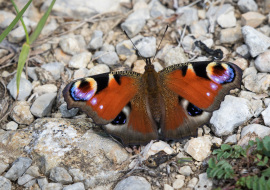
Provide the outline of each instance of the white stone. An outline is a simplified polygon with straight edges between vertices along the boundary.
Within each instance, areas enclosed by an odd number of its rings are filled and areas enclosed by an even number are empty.
[[[178,177],[173,183],[173,188],[175,189],[179,189],[183,187],[184,185],[185,176],[181,176],[183,177]]]
[[[57,91],[57,86],[53,84],[46,84],[44,85],[38,86],[34,88],[34,93],[36,93],[40,96],[47,93],[56,93]]]
[[[212,190],[213,182],[212,180],[207,177],[207,173],[203,173],[199,174],[199,181],[195,187],[194,190]]]
[[[263,72],[268,72],[269,74],[270,70],[270,50],[266,50],[266,51],[258,56],[255,61],[255,66],[258,71]]]
[[[26,100],[27,97],[31,94],[32,86],[31,82],[26,79],[22,77],[21,76],[20,82],[19,93],[18,100]],[[16,74],[15,77],[8,83],[7,88],[14,99],[16,99],[17,93],[17,89]]]
[[[237,135],[236,134],[232,134],[234,135],[230,135],[229,138],[228,136],[224,143],[227,144],[236,144],[237,142]]]
[[[16,122],[12,121],[11,121],[5,125],[3,129],[10,130],[16,130],[18,128],[18,124]]]
[[[268,105],[268,107],[261,113],[264,121],[265,125],[270,126],[270,105]]]
[[[217,23],[223,28],[235,27],[236,25],[236,19],[234,13],[234,9],[232,8],[228,10],[224,13],[220,15],[217,19]]]
[[[87,64],[91,61],[92,55],[90,52],[84,52],[82,53],[81,53],[73,55],[73,56],[69,62],[69,67],[77,69],[84,68],[86,68]]]
[[[193,188],[191,189],[195,188],[195,187],[198,182],[198,178],[194,177],[188,182],[187,188]]]
[[[258,7],[255,1],[253,0],[239,0],[237,4],[239,8],[243,13],[251,11],[257,11]]]
[[[262,138],[266,136],[269,136],[270,134],[270,128],[259,124],[251,124],[246,126],[242,129],[241,134],[241,138],[242,138],[249,133],[253,133],[253,132],[257,134],[260,138]]]
[[[110,69],[107,65],[103,64],[99,64],[90,69],[87,75],[89,76],[105,73],[110,72]]]
[[[191,176],[189,175],[193,174],[193,172],[190,167],[191,166],[184,166],[179,169],[179,173],[185,176]]]

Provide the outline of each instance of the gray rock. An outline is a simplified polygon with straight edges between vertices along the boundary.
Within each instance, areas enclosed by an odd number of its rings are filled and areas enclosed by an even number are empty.
[[[243,38],[241,30],[241,27],[239,26],[235,26],[237,27],[231,28],[222,29],[220,32],[220,43],[224,44],[222,43],[234,44],[239,41]]]
[[[188,52],[193,50],[195,46],[194,43],[195,42],[194,38],[193,38],[190,36],[186,36],[183,38],[182,45],[183,49]]]
[[[270,126],[270,107],[268,104],[268,106],[262,113],[262,115],[265,125]]]
[[[245,58],[249,58],[250,57],[249,50],[247,45],[244,44],[236,48],[236,53],[237,53],[243,57]]]
[[[207,173],[202,173],[200,174],[199,175],[199,181],[195,187],[194,189],[197,190],[212,190],[213,182],[212,180],[207,177]]]
[[[242,138],[249,133],[255,133],[257,134],[259,138],[264,138],[265,136],[269,136],[270,134],[270,128],[259,124],[251,124],[246,126],[242,129],[241,134],[241,138]]]
[[[10,180],[9,180],[6,178],[2,176],[0,176],[0,190],[11,190],[12,185],[11,184]]]
[[[26,79],[22,77],[21,76],[20,82],[19,93],[18,100],[26,100],[26,99],[31,93],[32,88],[32,84]],[[11,95],[14,99],[16,99],[17,93],[17,87],[16,76],[8,83],[7,88],[9,91]]]
[[[24,40],[26,36],[25,33],[23,26],[20,26],[16,28],[9,33],[7,37],[8,37],[8,41],[12,43],[19,43]],[[29,34],[30,31],[31,32],[30,28],[26,27]]]
[[[78,112],[80,110],[77,108],[67,109],[67,103],[63,103],[59,108],[60,111],[62,115],[62,117],[66,118],[75,116]]]
[[[4,57],[5,56],[9,53],[9,51],[5,49],[0,49],[0,58]]]
[[[66,169],[65,169],[61,167],[57,167],[53,168],[50,172],[50,179],[53,181],[58,182],[64,184],[68,184],[72,183],[72,178]]]
[[[84,184],[86,189],[95,189],[95,187],[113,182],[119,178],[116,177],[119,177],[119,173],[116,171],[103,171],[97,175],[91,177],[84,180]]]
[[[146,23],[147,22],[143,19],[136,19],[132,20],[127,20],[121,24],[121,28],[126,31],[129,37],[132,37],[139,33],[142,29]]]
[[[173,190],[175,189],[171,186],[167,184],[164,184],[164,190]]]
[[[7,28],[11,22],[12,22],[15,17],[16,17],[13,13],[1,10],[0,11],[0,28],[3,29]]]
[[[77,182],[79,183],[75,183],[71,185],[69,185],[63,188],[63,190],[85,190],[84,185],[82,182]]]
[[[37,75],[35,71],[36,68],[34,67],[27,67],[27,73],[30,78],[35,81],[39,80],[38,79]]]
[[[32,179],[34,180],[31,180],[23,185],[26,189],[27,188],[32,187],[35,183],[36,185],[36,179]]]
[[[218,136],[228,135],[232,133],[235,128],[240,125],[241,125],[250,119],[253,115],[251,110],[251,106],[249,101],[243,98],[240,98],[229,95],[225,96],[225,100],[221,103],[220,108],[219,110],[214,111],[212,116],[210,120],[210,122],[213,126],[215,134]]]
[[[176,178],[177,178],[173,183],[173,188],[176,189],[180,189],[184,186],[185,182],[185,176],[181,175],[177,175]]]
[[[115,47],[113,45],[106,43],[104,43],[101,48],[101,51],[113,51],[114,52],[115,51]]]
[[[270,50],[266,50],[266,51],[258,56],[257,57],[255,61],[255,66],[258,71],[263,72],[270,72]]]
[[[86,68],[83,68],[79,69],[75,71],[74,70],[73,79],[77,79],[86,77],[88,74],[89,70]]]
[[[259,32],[255,29],[249,26],[245,26],[243,27],[242,28],[242,32],[244,39],[244,40],[246,44],[249,48],[249,51],[252,57],[255,57],[260,54],[267,50],[270,45],[270,38]]]
[[[65,72],[64,71],[64,64],[60,62],[53,62],[51,63],[43,64],[41,67],[50,72],[53,76],[55,80],[61,79],[60,78],[61,73]]]
[[[253,100],[250,101],[252,111],[254,116],[254,117],[258,117],[263,110],[263,104],[262,100],[251,99]]]
[[[10,112],[10,116],[16,123],[21,124],[30,125],[34,120],[34,116],[31,114],[30,109],[29,103],[25,101],[18,101],[14,107],[11,113]]]
[[[32,164],[32,160],[30,158],[24,157],[20,157],[16,159],[13,163],[11,167],[4,176],[6,178],[12,181],[16,181],[20,176],[22,176],[31,165]]]
[[[149,5],[150,9],[150,14],[152,18],[163,17],[169,16],[170,14],[174,12],[174,11],[168,9],[159,2],[161,1],[153,0],[152,0]]]
[[[72,55],[78,54],[79,53],[85,51],[86,47],[86,43],[83,37],[84,36],[78,35],[68,35],[66,36],[62,36],[60,41],[59,44],[62,50],[66,53]]]
[[[237,4],[241,12],[245,13],[251,11],[257,11],[258,7],[255,1],[253,0],[239,0]]]
[[[193,172],[191,168],[189,167],[191,166],[184,166],[179,169],[179,173],[185,176],[191,176],[189,175],[193,174]]]
[[[31,166],[27,169],[26,174],[28,174],[34,177],[38,177],[42,175],[39,173],[39,168],[36,166]]]
[[[142,57],[153,57],[155,55],[156,51],[156,38],[154,37],[145,37],[140,40],[136,42],[136,46],[138,49]]]
[[[167,51],[163,59],[164,59],[165,65],[166,67],[172,65],[177,64],[184,63],[188,61],[188,59],[185,54],[182,48],[178,46],[173,48],[172,48]]]
[[[47,93],[56,93],[57,91],[57,86],[53,84],[46,84],[44,85],[43,85],[35,87],[33,91],[35,92],[33,93],[36,93],[40,96]]]
[[[91,76],[94,75],[105,73],[110,72],[110,68],[105,64],[99,64],[90,69],[87,75]]]
[[[93,59],[97,59],[97,61],[99,64],[114,65],[118,63],[119,63],[119,59],[116,53],[117,52],[108,52],[100,51],[96,51],[93,57]]]
[[[84,52],[82,53],[81,53],[74,55],[73,56],[69,62],[69,67],[77,69],[83,68],[87,68],[86,67],[91,60],[92,54],[89,52]]]
[[[17,130],[18,126],[18,124],[16,122],[12,121],[8,122],[5,126],[4,124],[3,129],[8,130],[8,131],[11,130],[12,131],[13,130]]]
[[[137,176],[131,176],[121,181],[115,186],[114,190],[124,190],[122,189],[136,190],[140,189],[145,190],[151,190],[151,186],[150,184],[145,178]]]
[[[118,55],[122,55],[129,56],[133,54],[135,54],[135,50],[133,48],[133,44],[130,42],[132,41],[135,44],[137,44],[135,43],[143,38],[143,36],[139,35],[137,36],[136,36],[132,38],[131,37],[131,41],[130,40],[126,40],[121,42],[116,45],[116,51]]]
[[[60,183],[49,183],[47,184],[46,184],[42,190],[62,190],[63,189],[63,185]]]
[[[56,20],[57,19],[52,18],[51,19],[48,24],[45,25],[41,32],[41,35],[49,35],[57,29],[59,25],[58,24]]]
[[[85,176],[83,172],[81,171],[79,170],[81,169],[77,169],[73,168],[75,169],[69,169],[69,172],[72,177],[74,182],[79,182],[84,180],[85,178]]]
[[[48,94],[44,94],[36,99],[32,105],[30,110],[33,115],[37,117],[42,117],[46,116],[51,113],[52,106],[55,100],[57,94],[55,93],[46,93]]]
[[[194,189],[196,185],[198,182],[198,178],[194,177],[188,182],[187,188],[189,188]]]
[[[259,28],[258,27],[258,31],[262,33],[267,36],[270,36],[270,26],[266,25],[263,26]]]
[[[257,12],[248,12],[244,14],[242,14],[241,21],[241,25],[243,26],[247,25],[255,28],[262,24],[263,22],[266,18],[267,17]]]
[[[206,35],[208,31],[209,23],[207,20],[201,20],[197,21],[193,21],[195,22],[191,23],[190,28],[191,33],[196,37],[198,37]],[[184,37],[188,37],[190,36],[186,36]]]
[[[17,183],[22,186],[24,185],[33,179],[34,179],[34,177],[28,174],[24,174],[23,176],[19,177]]]
[[[232,6],[228,6],[227,10],[226,10],[217,17],[217,22],[222,28],[226,28],[235,27],[236,25],[236,19],[234,13],[234,8]]]
[[[236,144],[237,142],[237,135],[235,134],[228,136],[224,143],[227,144]]]
[[[177,9],[176,13],[179,15],[182,15],[177,19],[176,23],[178,26],[187,25],[191,25],[193,22],[198,20],[198,13],[197,9],[190,7],[185,6],[187,7],[182,7]]]
[[[39,187],[43,190],[44,190],[46,186],[48,183],[48,181],[46,177],[42,177],[44,178],[38,178],[37,180]]]
[[[2,175],[2,173],[6,171],[6,170],[9,166],[10,165],[5,163],[1,161],[0,162],[0,175]]]
[[[91,38],[91,40],[88,45],[88,48],[92,50],[96,50],[102,47],[103,43],[103,32],[99,30],[95,30]]]

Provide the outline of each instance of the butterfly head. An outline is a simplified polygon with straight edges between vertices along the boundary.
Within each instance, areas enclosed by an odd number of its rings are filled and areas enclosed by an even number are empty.
[[[154,66],[151,61],[151,58],[146,58],[145,62],[146,61],[145,71],[150,72],[148,71],[153,71],[154,70]]]

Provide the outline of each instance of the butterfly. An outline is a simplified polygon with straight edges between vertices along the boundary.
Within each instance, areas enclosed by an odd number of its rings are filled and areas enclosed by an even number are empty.
[[[170,66],[158,72],[156,72],[150,58],[146,58],[145,72],[142,74],[131,71],[114,71],[107,73],[91,76],[73,81],[66,86],[63,91],[63,96],[69,108],[79,108],[92,118],[95,123],[103,126],[106,132],[119,139],[126,145],[132,145],[145,144],[152,140],[158,139],[169,140],[176,140],[191,136],[196,136],[198,127],[209,121],[212,112],[219,108],[221,102],[231,89],[240,88],[242,76],[242,71],[237,65],[228,62],[214,61],[207,61],[183,63]]]

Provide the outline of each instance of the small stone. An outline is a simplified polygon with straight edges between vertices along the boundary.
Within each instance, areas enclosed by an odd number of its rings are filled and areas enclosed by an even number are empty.
[[[185,152],[186,152],[190,155],[196,160],[198,161],[202,161],[211,154],[211,148],[212,144],[209,138],[204,136],[202,137],[200,137],[194,138],[190,140],[185,144],[184,148]]]
[[[72,183],[72,178],[68,172],[67,171],[67,170],[61,167],[56,167],[52,169],[50,173],[50,178],[52,181],[59,182],[63,184],[68,184]]]
[[[73,117],[78,113],[79,109],[77,108],[67,109],[67,103],[63,103],[59,108],[59,109],[61,113],[63,118],[66,118]]]
[[[27,97],[31,94],[32,86],[31,82],[26,79],[22,77],[21,76],[20,82],[19,93],[18,100],[26,100]],[[16,99],[17,93],[17,87],[16,76],[8,83],[7,88],[14,99]]]
[[[220,32],[220,43],[221,43],[224,44],[222,43],[234,44],[242,39],[242,35],[241,28],[240,26],[235,26],[237,27],[231,28],[222,29]]]
[[[1,10],[0,11],[0,28],[3,29],[7,28],[11,23],[15,17],[16,17],[13,13]]]
[[[41,31],[41,35],[43,35],[47,36],[54,32],[58,27],[59,26],[56,20],[57,19],[51,18],[51,19],[48,24],[47,23]]]
[[[34,186],[35,183],[36,185],[36,179],[34,179],[29,181],[23,185],[25,188],[29,188],[30,187],[34,189],[32,186]],[[39,188],[38,187],[38,189],[39,189]]]
[[[19,177],[23,175],[27,169],[31,166],[32,162],[33,161],[29,158],[25,157],[20,157],[16,159],[13,163],[11,167],[4,176],[5,177],[8,179],[10,179],[12,181],[16,181]]]
[[[138,19],[134,20],[126,21],[121,24],[121,28],[126,31],[129,37],[133,37],[134,36],[140,32],[144,26],[146,22],[144,19],[140,20],[142,19]]]
[[[44,178],[38,178],[37,180],[39,187],[43,190],[45,189],[45,187],[48,183],[48,181],[46,177],[42,177]]]
[[[247,45],[244,44],[236,48],[236,53],[237,53],[243,57],[245,58],[249,58],[250,57],[249,50]]]
[[[139,35],[132,38],[131,37],[131,41],[129,40],[126,40],[121,42],[116,45],[116,51],[118,55],[132,56],[130,55],[135,54],[135,50],[134,50],[132,42],[130,42],[133,41],[136,45],[137,41],[142,40],[143,36]]]
[[[258,31],[262,33],[267,36],[270,36],[270,26],[266,25],[263,26],[259,28],[258,27]]]
[[[53,76],[55,80],[61,79],[60,78],[61,73],[65,72],[64,71],[64,64],[60,62],[53,62],[51,63],[43,64],[41,67],[50,72]]]
[[[47,93],[56,93],[57,91],[57,86],[53,84],[46,84],[44,85],[43,85],[35,87],[33,91],[35,92],[33,93],[36,93],[40,96]]]
[[[217,17],[217,22],[222,28],[226,28],[235,27],[236,25],[236,19],[234,13],[234,8],[232,6],[227,9],[227,10]]]
[[[63,190],[63,185],[60,183],[49,183],[44,186],[44,190]]]
[[[76,79],[83,78],[87,76],[89,71],[87,68],[83,68],[76,70],[74,73],[73,78]]]
[[[217,137],[213,137],[211,140],[212,144],[216,146],[216,147],[220,147],[222,143],[222,139]]]
[[[255,1],[253,0],[239,0],[237,4],[241,12],[245,13],[251,11],[257,11],[258,7]]]
[[[122,180],[115,186],[114,190],[124,190],[122,189],[136,190],[140,189],[147,190],[151,190],[151,186],[150,184],[145,178],[137,176],[131,176]]]
[[[165,66],[167,67],[168,66],[176,64],[185,63],[189,60],[188,59],[185,54],[182,48],[178,46],[173,48],[172,48],[167,51],[164,57]]]
[[[253,114],[254,117],[258,117],[263,110],[263,104],[262,100],[257,100],[253,99],[250,101]]]
[[[153,143],[151,147],[149,148],[148,152],[145,152],[144,157],[145,158],[147,159],[148,157],[157,153],[161,151],[163,151],[167,153],[168,154],[172,154],[174,151],[175,150],[171,148],[170,145],[163,141],[159,141],[154,143]]]
[[[119,59],[116,53],[117,52],[108,52],[100,51],[96,51],[93,57],[93,59],[97,59],[97,61],[99,64],[114,65],[118,63],[119,63]]]
[[[143,38],[139,41],[136,43],[136,47],[137,47],[142,57],[148,58],[149,57],[153,57],[155,55],[156,51],[156,38],[154,37],[145,37]]]
[[[110,68],[105,64],[99,64],[90,69],[87,75],[91,76],[94,75],[105,73],[110,72]]]
[[[79,182],[84,180],[85,178],[84,174],[81,170],[80,172],[80,169],[69,169],[69,172],[72,177],[74,182]]]
[[[79,53],[85,51],[86,44],[84,39],[83,36],[79,35],[69,35],[65,36],[62,36],[60,41],[59,44],[62,50],[66,53],[72,55],[78,54]]]
[[[10,181],[11,180],[9,180],[6,178],[2,176],[0,176],[0,189],[3,190],[11,190],[12,185]]]
[[[268,107],[261,113],[264,121],[265,125],[270,126],[270,107],[268,104]]]
[[[81,182],[77,182],[79,183],[75,183],[71,185],[69,185],[64,187],[63,190],[85,190],[84,184]]]
[[[237,58],[233,61],[231,62],[235,64],[238,66],[243,70],[245,70],[248,66],[248,61],[246,59],[242,58]]]
[[[36,166],[31,166],[27,169],[26,174],[28,174],[34,177],[38,177],[42,175],[39,173],[39,168]]]
[[[23,26],[20,26],[10,32],[7,37],[8,37],[8,41],[12,43],[19,43],[24,40],[26,36],[25,33]],[[31,32],[30,28],[27,27],[28,34],[30,32]]]
[[[9,51],[5,49],[0,49],[0,58],[4,57],[5,56],[9,53]]]
[[[95,30],[91,38],[91,40],[88,45],[88,48],[91,50],[96,50],[102,47],[103,41],[103,32],[98,30]]]
[[[242,14],[241,21],[242,26],[243,26],[247,25],[255,28],[259,26],[259,25],[263,23],[263,22],[266,18],[267,17],[257,12],[248,12],[244,14]]]
[[[17,130],[18,126],[18,124],[16,122],[12,121],[10,121],[10,122],[6,124],[6,125],[2,128],[9,131],[16,130]]]
[[[213,125],[215,134],[218,136],[228,135],[232,133],[235,128],[240,125],[241,125],[250,119],[253,115],[251,111],[251,107],[249,101],[243,98],[240,98],[229,95],[227,95],[224,100],[221,104],[219,109],[213,112],[213,114],[209,122]]]
[[[246,126],[242,129],[241,134],[241,138],[242,138],[249,133],[254,133],[259,136],[257,137],[263,138],[270,135],[270,128],[259,124],[251,124]]]
[[[191,188],[191,189],[195,188],[195,187],[198,182],[198,178],[194,177],[188,182],[187,188]]]
[[[213,182],[212,180],[207,177],[207,173],[203,173],[199,174],[199,181],[195,187],[195,190],[212,190]]]
[[[149,5],[150,9],[150,14],[152,18],[162,17],[166,17],[168,13],[168,9],[164,6],[158,1],[151,1]]]
[[[266,51],[270,45],[270,38],[259,32],[255,29],[249,26],[245,26],[243,27],[242,28],[242,33],[246,44],[249,48],[249,51],[252,57],[255,57],[260,54]]]
[[[28,174],[24,174],[23,176],[19,177],[17,182],[19,185],[23,185],[27,183],[33,179],[34,179],[34,177]]]
[[[194,21],[190,26],[190,30],[192,34],[196,37],[198,37],[206,35],[208,31],[209,23],[205,20],[201,20],[199,21]],[[186,36],[184,37],[188,37],[192,38],[190,36]]]
[[[0,162],[0,174],[1,176],[3,172],[4,173],[9,166],[10,165],[5,163],[1,161]]]
[[[229,138],[228,136],[224,143],[227,144],[236,144],[237,142],[237,135],[236,134],[232,134],[234,135],[230,135]]]
[[[143,74],[145,70],[145,66],[146,64],[144,60],[139,60],[135,61],[133,65],[134,65],[132,71]]]
[[[43,117],[49,115],[51,112],[52,106],[55,100],[57,94],[55,93],[46,93],[48,94],[44,94],[36,99],[32,105],[30,110],[33,115],[37,117]]]
[[[77,69],[83,68],[87,68],[85,67],[87,66],[91,59],[92,55],[90,52],[85,52],[81,53],[74,55],[73,56],[69,62],[69,67]]]
[[[38,79],[35,69],[37,68],[34,67],[27,67],[27,73],[30,78],[34,81],[37,81]]]
[[[186,36],[183,38],[182,45],[183,49],[188,52],[193,51],[195,45],[194,44],[195,41],[193,40],[195,39],[190,36]]]
[[[164,190],[173,190],[175,189],[171,186],[167,184],[164,184]]]
[[[255,66],[258,71],[263,72],[268,72],[269,74],[270,70],[270,50],[266,50],[266,51],[258,56],[257,57],[255,61]]]
[[[191,176],[189,175],[193,174],[193,172],[190,167],[191,166],[184,166],[179,169],[179,173],[185,176]]]
[[[199,20],[198,19],[198,14],[197,9],[191,7],[185,6],[187,7],[182,7],[177,9],[176,13],[179,15],[181,15],[176,21],[177,26],[190,25],[195,21]]]
[[[110,44],[104,43],[101,48],[101,51],[113,51],[114,52],[115,51],[115,47],[114,46]]]
[[[34,118],[30,111],[30,107],[29,104],[25,101],[18,101],[14,107],[11,113],[10,112],[10,116],[16,123],[21,124],[30,125],[34,120]]]
[[[173,188],[175,189],[179,189],[183,187],[184,185],[185,176],[181,175],[178,175],[177,178],[173,183]]]

